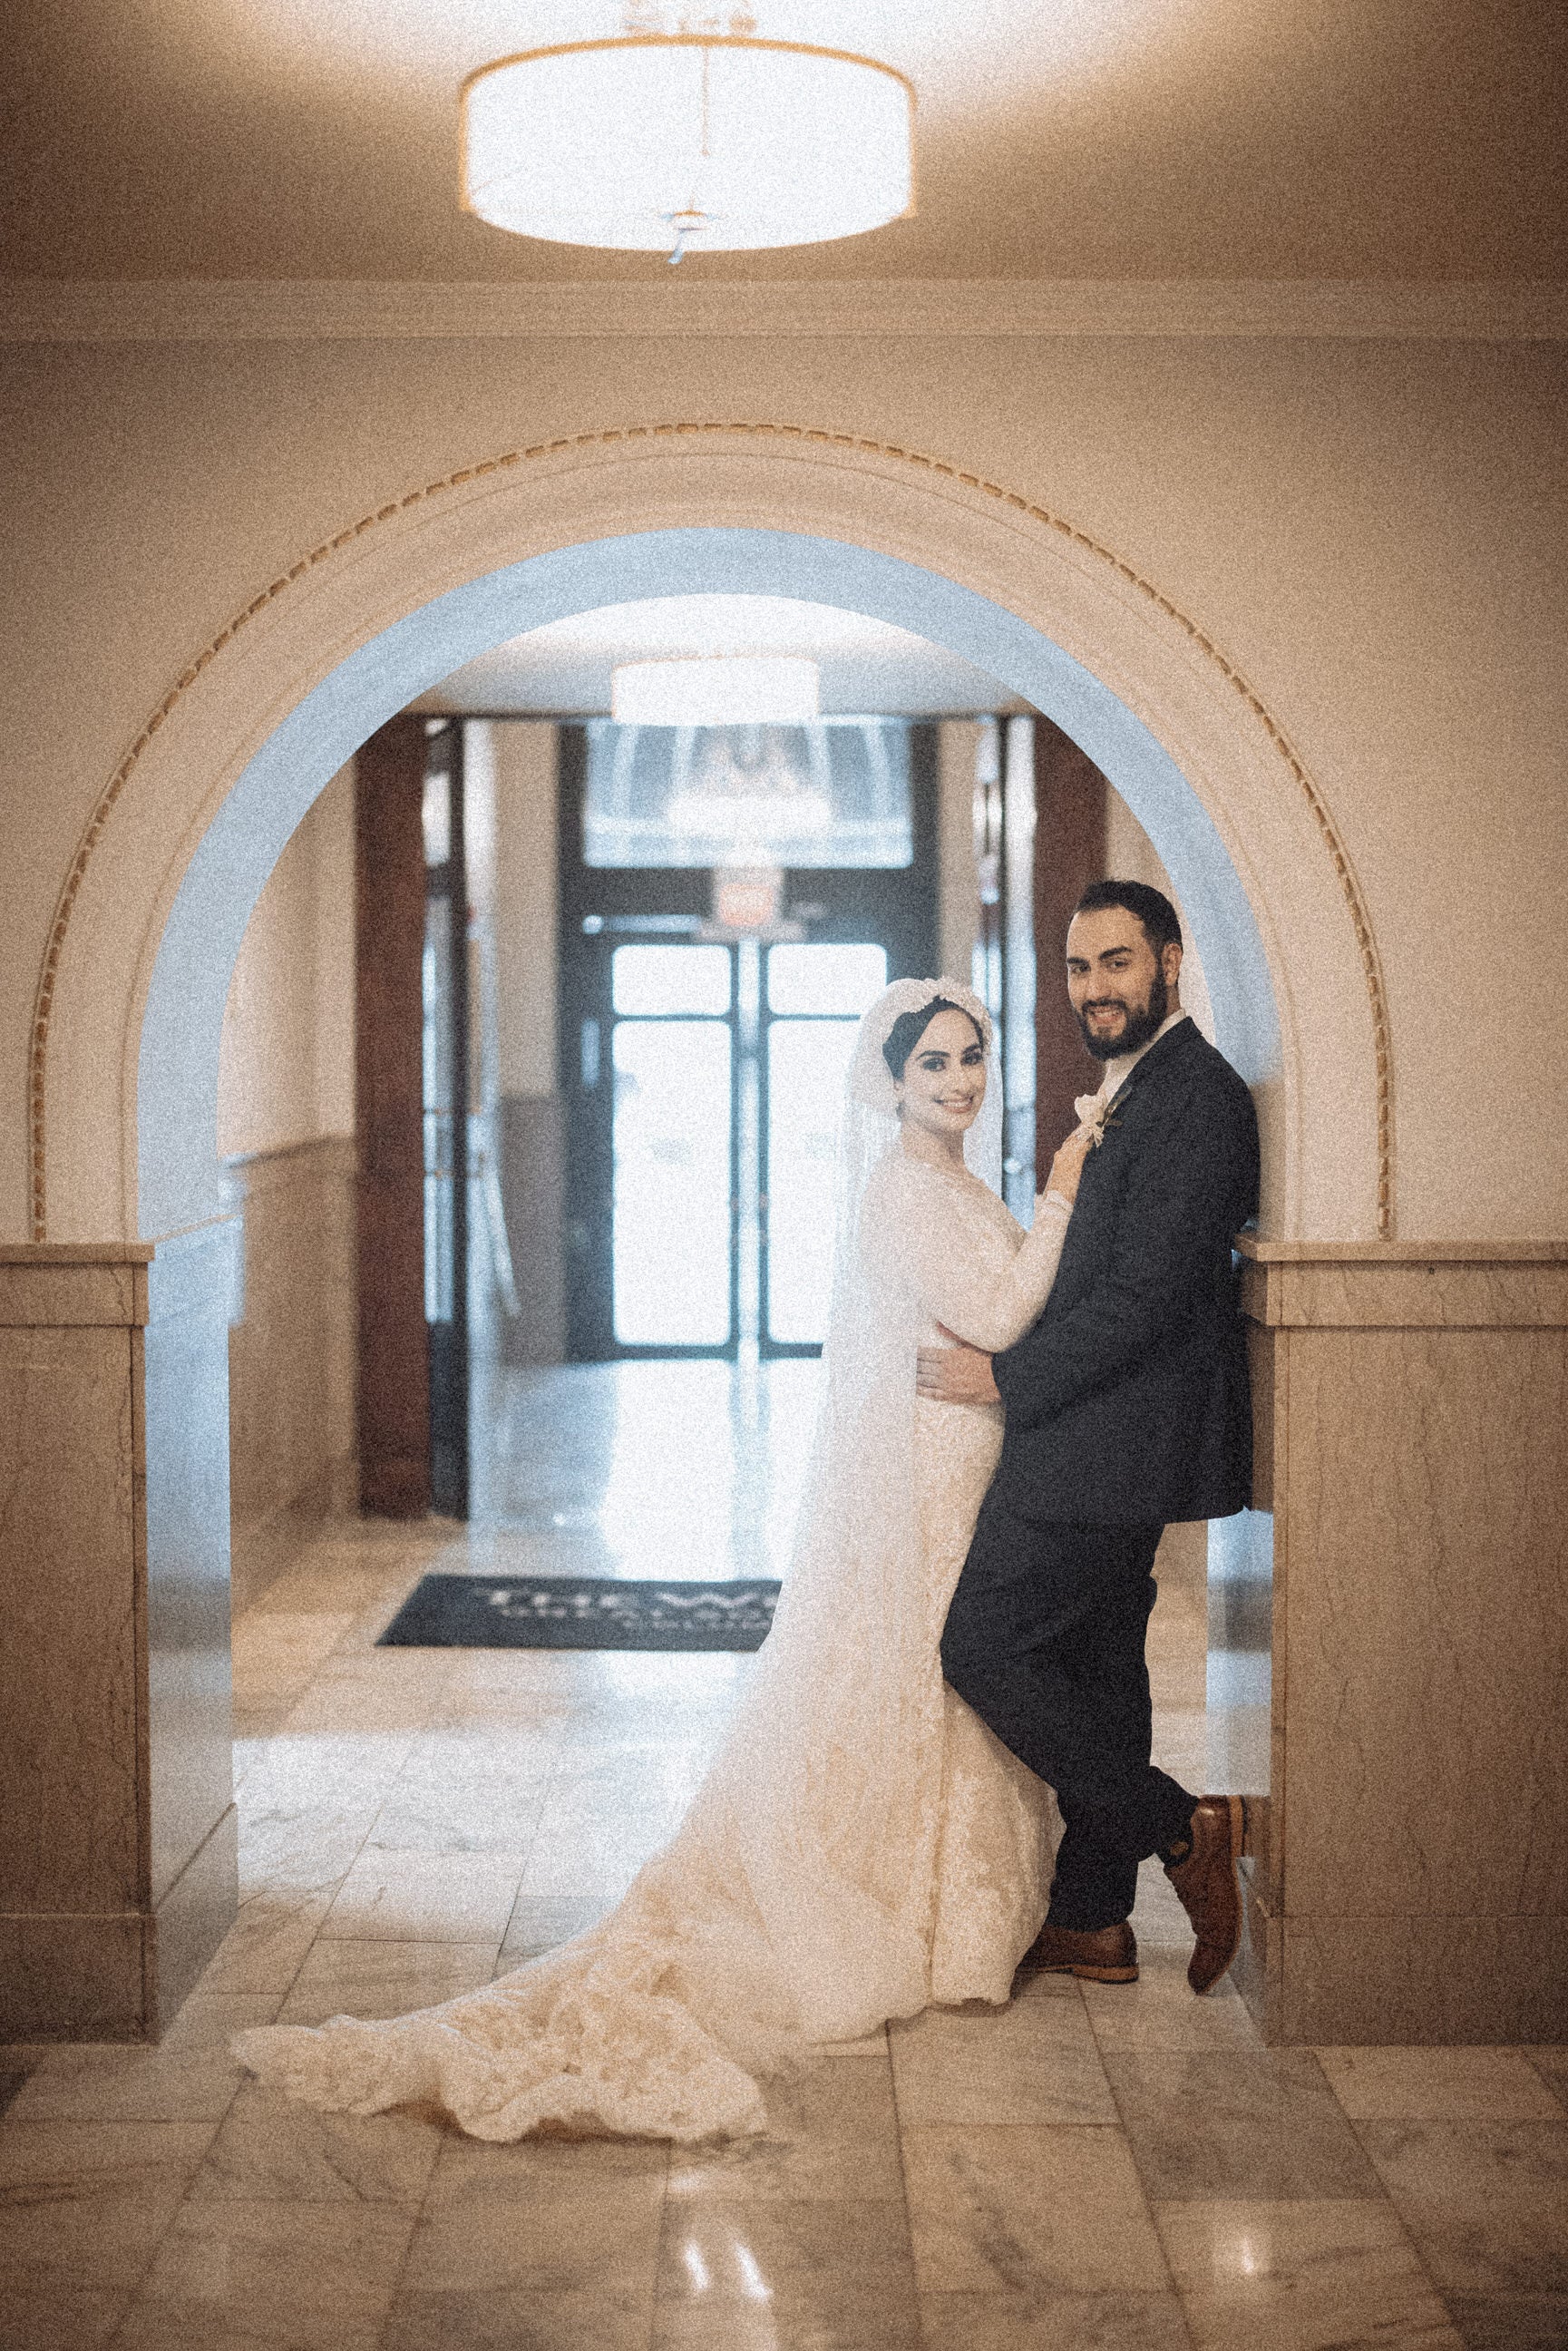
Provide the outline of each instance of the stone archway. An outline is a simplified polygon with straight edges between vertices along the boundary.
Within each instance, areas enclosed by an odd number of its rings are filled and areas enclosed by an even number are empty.
[[[89,825],[54,928],[34,1040],[35,1230],[41,1239],[156,1237],[212,1214],[217,1046],[229,974],[249,912],[288,834],[329,777],[379,723],[469,655],[526,627],[608,601],[704,589],[766,590],[851,605],[953,645],[1044,710],[1089,750],[1150,832],[1188,908],[1215,998],[1221,1040],[1260,1091],[1266,1149],[1265,1229],[1276,1238],[1365,1239],[1388,1231],[1391,1181],[1386,1023],[1373,942],[1349,863],[1312,781],[1259,699],[1189,620],[1113,553],[1014,493],[904,452],[776,427],[687,426],[631,431],[517,454],[405,496],[303,558],[223,632],[168,695]]]
[[[406,494],[305,555],[230,623],[172,687],[100,799],[62,893],[37,998],[32,1094],[35,1236],[74,1282],[124,1268],[112,1313],[132,1334],[123,1420],[144,1433],[144,1479],[125,1497],[105,1464],[104,1510],[121,1514],[124,1592],[110,1640],[76,1663],[106,1699],[97,1773],[115,1801],[90,1868],[37,1893],[37,2002],[17,2032],[151,2032],[194,1978],[233,1913],[234,1865],[227,1734],[226,1322],[234,1232],[218,1213],[215,1124],[219,1040],[229,977],[249,914],[287,838],[319,789],[377,726],[475,653],[544,621],[643,594],[761,590],[851,606],[951,645],[1053,717],[1108,775],[1151,835],[1187,907],[1209,982],[1221,1044],[1258,1089],[1266,1140],[1265,1228],[1273,1238],[1366,1243],[1388,1229],[1391,1168],[1385,1014],[1370,927],[1331,817],[1275,721],[1196,624],[1111,551],[1018,494],[909,453],[789,427],[697,425],[627,430],[514,454]],[[40,1781],[68,1782],[44,1741],[35,1759]],[[87,1982],[93,1993],[51,2009],[59,1987]]]

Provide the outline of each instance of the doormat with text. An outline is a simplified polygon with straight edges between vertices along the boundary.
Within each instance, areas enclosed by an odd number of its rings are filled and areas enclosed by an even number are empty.
[[[622,1581],[601,1577],[506,1576],[436,1573],[424,1575],[381,1637],[378,1646],[549,1648],[666,1651],[756,1651],[770,1628],[779,1584],[772,1580],[708,1583]]]

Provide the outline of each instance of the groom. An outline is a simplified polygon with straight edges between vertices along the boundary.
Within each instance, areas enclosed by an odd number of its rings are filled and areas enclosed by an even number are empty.
[[[1090,1052],[1107,1066],[1097,1109],[1103,1133],[1085,1162],[1056,1280],[1041,1318],[1019,1342],[993,1359],[965,1346],[921,1352],[919,1393],[951,1402],[1003,1401],[1005,1445],[946,1620],[941,1652],[946,1679],[1005,1744],[1055,1790],[1064,1823],[1045,1926],[1024,1964],[1107,1982],[1136,1979],[1137,1949],[1130,1922],[1140,1861],[1158,1855],[1197,1933],[1188,1981],[1202,1993],[1228,1969],[1240,1939],[1240,1798],[1193,1795],[1151,1762],[1151,1707],[1144,1635],[1156,1593],[1151,1569],[1165,1524],[1234,1514],[1250,1501],[1250,1416],[1230,1241],[1257,1207],[1259,1157],[1254,1109],[1245,1083],[1179,1006],[1180,925],[1168,898],[1143,883],[1105,881],[1084,892],[1067,934],[1068,993]]]

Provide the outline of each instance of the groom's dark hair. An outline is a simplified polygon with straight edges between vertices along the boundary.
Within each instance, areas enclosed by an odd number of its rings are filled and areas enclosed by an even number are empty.
[[[1141,925],[1157,958],[1166,946],[1184,946],[1179,919],[1173,903],[1158,889],[1139,882],[1109,879],[1092,883],[1083,892],[1074,909],[1074,914],[1117,906],[1133,914]]]

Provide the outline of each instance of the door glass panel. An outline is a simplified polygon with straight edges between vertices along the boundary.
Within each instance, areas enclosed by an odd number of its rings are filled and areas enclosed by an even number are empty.
[[[770,1025],[768,1041],[768,1336],[782,1343],[820,1343],[825,1336],[833,1231],[836,1133],[847,1066],[856,1031],[851,1019],[793,1019]],[[825,947],[803,950],[808,954],[883,952]]]
[[[861,1015],[886,986],[886,951],[881,946],[869,945],[799,944],[776,946],[769,950],[768,961],[768,1009],[777,1015]]]
[[[630,945],[614,949],[612,967],[613,1008],[617,1014],[638,1015],[727,1014],[730,1005],[730,952],[727,946],[713,945]]]
[[[724,1345],[731,1329],[731,1030],[723,1020],[618,1020],[612,1035],[614,1080],[612,1234],[614,1337],[623,1345]],[[616,951],[617,987],[622,955],[700,955],[701,949],[627,948]],[[724,966],[725,1002],[728,1002],[728,957],[718,948]]]

